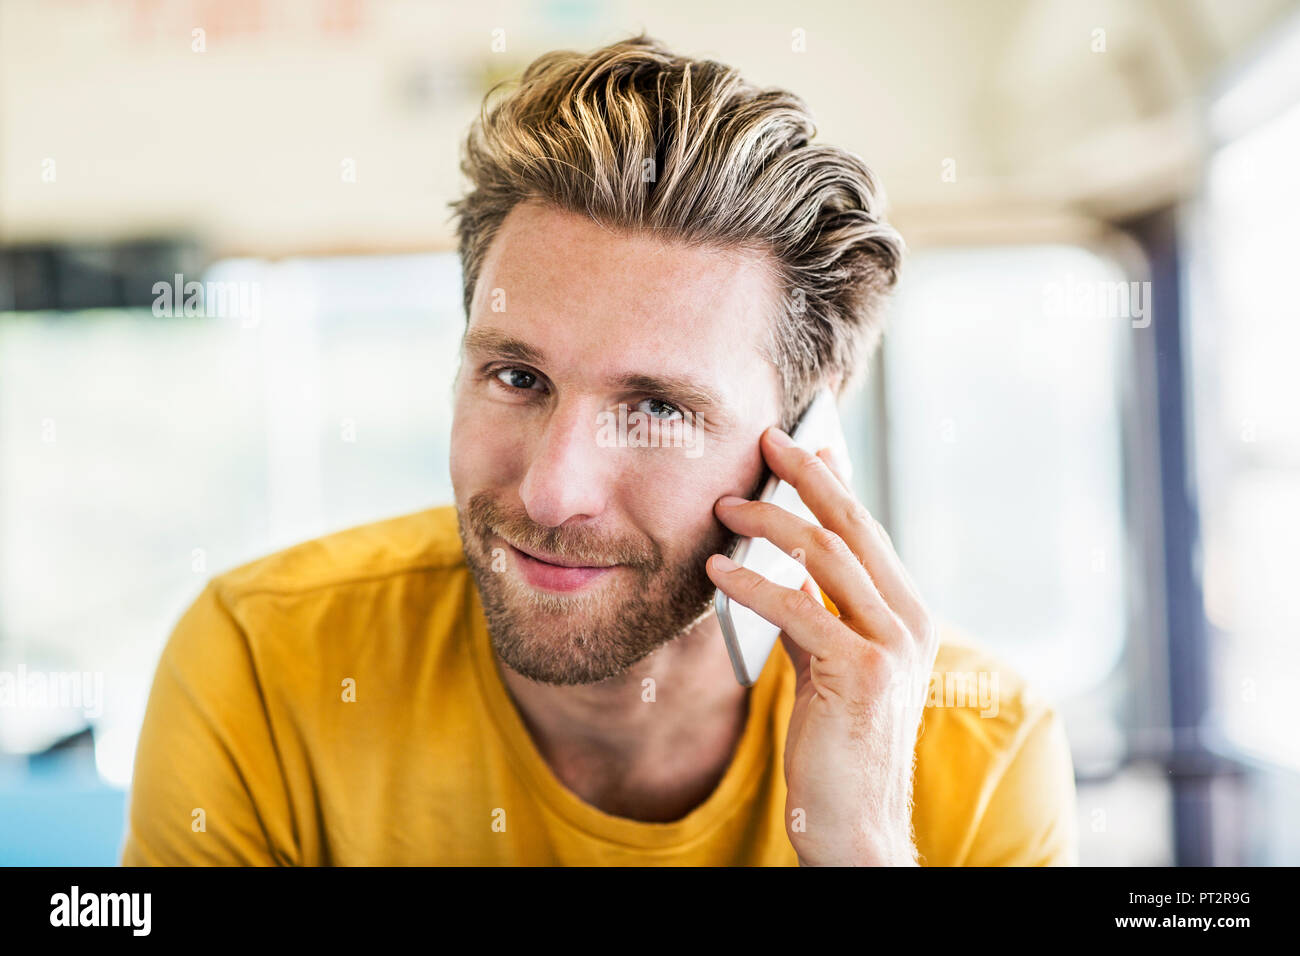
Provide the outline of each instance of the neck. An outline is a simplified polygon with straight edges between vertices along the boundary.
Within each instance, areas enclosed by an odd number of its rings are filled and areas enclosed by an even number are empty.
[[[647,821],[664,822],[679,819],[708,798],[721,780],[742,735],[748,711],[748,690],[736,682],[715,613],[710,612],[693,626],[618,677],[592,685],[558,686],[531,681],[501,664],[501,675],[537,748],[561,782],[580,797],[608,813]]]

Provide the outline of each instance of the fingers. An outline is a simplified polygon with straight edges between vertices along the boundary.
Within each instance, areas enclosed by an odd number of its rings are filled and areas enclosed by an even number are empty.
[[[803,555],[802,560],[814,580],[830,596],[845,623],[858,624],[869,636],[888,642],[902,637],[903,628],[880,594],[862,563],[838,534],[813,524],[775,504],[729,497],[718,500],[714,512],[729,529],[747,537],[764,537],[789,555]]]
[[[780,586],[720,554],[714,554],[706,564],[706,571],[715,585],[733,600],[747,607],[781,629],[802,651],[817,658],[830,659],[847,651],[851,642],[856,643],[861,639],[853,634],[806,589],[793,589]]]
[[[782,443],[779,438],[789,439],[780,429],[770,428],[763,434],[762,447],[765,458],[773,472],[793,487],[824,528],[836,533],[860,559],[887,605],[900,615],[906,617],[924,613],[923,605],[883,529],[847,485],[836,477],[824,459],[791,443]],[[827,592],[840,608],[839,596],[826,587]],[[814,569],[813,576],[822,584]]]
[[[806,674],[809,666],[811,655],[786,634],[782,632],[780,640],[793,665],[797,675]],[[819,603],[822,601],[820,590],[811,577],[804,579],[802,590]]]
[[[851,463],[847,457],[838,452],[835,448],[827,447],[818,451],[818,456],[824,461],[835,476],[847,490],[853,490],[850,483],[852,472]]]

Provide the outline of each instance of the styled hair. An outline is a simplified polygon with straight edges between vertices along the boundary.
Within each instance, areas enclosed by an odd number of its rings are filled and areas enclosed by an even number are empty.
[[[500,82],[488,92],[466,140],[461,165],[473,188],[452,206],[456,217],[467,320],[484,256],[508,212],[521,201],[541,201],[563,210],[587,215],[604,226],[651,233],[669,240],[754,252],[773,274],[779,291],[763,348],[779,372],[784,390],[781,426],[789,428],[818,387],[839,376],[841,394],[863,374],[884,330],[883,301],[896,283],[905,244],[883,217],[884,197],[872,172],[859,156],[837,147],[810,143],[817,129],[802,99],[785,90],[756,88],[723,63],[677,56],[645,33],[586,54],[554,50],[533,60],[507,96]]]

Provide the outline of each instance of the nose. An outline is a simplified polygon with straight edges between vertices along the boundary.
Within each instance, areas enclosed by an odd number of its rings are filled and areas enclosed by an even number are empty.
[[[557,405],[547,419],[545,427],[532,447],[533,453],[519,490],[521,499],[530,518],[539,524],[549,527],[557,527],[576,518],[580,521],[598,516],[606,508],[609,492],[609,474],[616,449],[600,447],[597,442],[598,424],[596,410],[589,404],[574,402],[567,406]]]

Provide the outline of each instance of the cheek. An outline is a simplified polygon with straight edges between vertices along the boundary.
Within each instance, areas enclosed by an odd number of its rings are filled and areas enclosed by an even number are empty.
[[[492,420],[479,405],[470,398],[457,401],[450,437],[449,470],[453,486],[462,502],[465,497],[485,488],[501,486],[517,478],[521,472],[520,450],[520,436],[516,434],[499,419]]]
[[[761,453],[755,448],[752,455],[731,446],[723,445],[704,452],[699,458],[689,458],[679,449],[645,450],[634,459],[630,457],[622,471],[620,494],[626,510],[636,523],[657,539],[675,548],[690,547],[692,543],[716,531],[720,524],[712,510],[717,499],[728,494],[747,495],[761,472]]]

